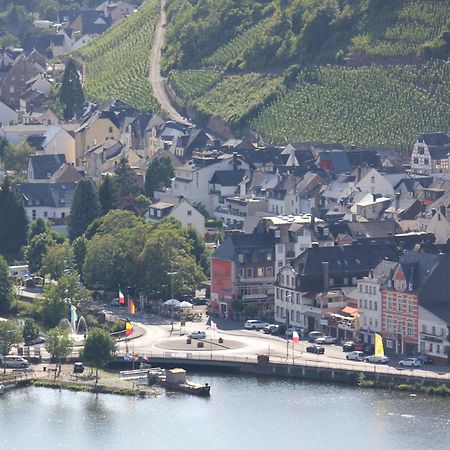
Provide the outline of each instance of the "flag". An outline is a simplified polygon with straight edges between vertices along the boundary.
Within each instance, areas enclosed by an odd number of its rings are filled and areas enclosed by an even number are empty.
[[[377,333],[375,333],[375,348],[374,355],[378,357],[384,356],[384,349],[381,335],[380,335]]]
[[[295,343],[299,343],[300,339],[298,332],[294,330],[292,334],[292,342]]]
[[[122,293],[120,289],[119,290],[119,294],[118,301],[119,299],[119,304],[125,304],[125,297],[123,293]]]
[[[135,305],[133,300],[131,298],[129,301],[129,306],[128,304],[129,309],[129,313],[131,314],[135,314]]]
[[[126,336],[133,334],[133,326],[129,320],[127,320],[125,326],[125,332]]]
[[[71,323],[74,325],[77,321],[78,320],[77,313],[77,308],[73,305],[71,305],[70,308]]]
[[[217,325],[212,319],[211,322],[211,329],[213,334],[215,334],[218,330]]]

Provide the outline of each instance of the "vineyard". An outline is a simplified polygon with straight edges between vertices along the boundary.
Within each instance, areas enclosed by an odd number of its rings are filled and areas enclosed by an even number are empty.
[[[149,74],[150,57],[153,31],[159,14],[159,0],[147,0],[139,10],[110,29],[78,52],[79,56],[86,62],[86,78],[83,87],[88,98],[97,101],[102,101],[112,98],[116,98],[140,110],[148,110],[156,107],[151,88],[148,80]]]
[[[386,69],[378,67],[344,68],[340,67],[324,67],[300,73],[297,87],[280,94],[276,101],[262,110],[259,116],[252,122],[252,126],[266,139],[280,143],[293,140],[308,141],[339,142],[364,146],[377,146],[394,148],[400,151],[405,150],[421,131],[450,131],[450,62],[433,62],[421,67],[411,66],[399,66]]]
[[[170,79],[172,88],[184,100],[188,100],[198,111],[207,116],[217,115],[234,127],[241,123],[243,119],[262,106],[281,86],[281,77],[265,76],[254,73],[249,74],[223,77],[222,81],[215,84],[221,77],[220,72],[209,72],[189,70],[186,77],[190,82],[185,81],[184,73],[172,72]],[[207,91],[206,86],[207,82],[212,82],[213,87]]]
[[[443,32],[450,21],[450,1],[427,1],[417,0],[411,1],[403,0],[398,2],[399,7],[396,11],[392,11],[392,4],[380,8],[377,14],[365,23],[364,32],[354,37],[352,41],[351,51],[360,51],[370,56],[387,57],[416,55],[422,44],[435,38]]]

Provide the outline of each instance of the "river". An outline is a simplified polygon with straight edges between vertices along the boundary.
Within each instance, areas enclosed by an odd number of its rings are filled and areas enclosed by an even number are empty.
[[[142,399],[110,395],[96,395],[31,387],[9,392],[0,398],[0,449],[78,449],[121,449],[219,450],[226,449],[361,449],[450,449],[450,399],[422,395],[412,398],[406,393],[354,388],[345,386],[244,376],[207,374],[191,376],[190,379],[212,384],[211,397],[206,399],[179,393],[162,394],[156,398]]]

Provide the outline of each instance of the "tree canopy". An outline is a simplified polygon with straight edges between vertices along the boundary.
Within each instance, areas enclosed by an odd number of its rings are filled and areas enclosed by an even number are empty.
[[[14,345],[21,343],[22,336],[21,332],[18,326],[13,322],[8,320],[6,321],[0,321],[0,355],[4,356],[8,355]]]
[[[156,158],[150,161],[146,172],[145,183],[145,192],[149,197],[153,198],[155,189],[162,187],[169,187],[171,178],[174,176],[174,171],[169,158],[167,157],[159,157],[161,158]]]
[[[47,337],[45,345],[47,350],[53,358],[57,361],[61,371],[61,362],[62,358],[69,356],[72,351],[74,343],[73,339],[70,336],[69,329],[65,329],[60,327],[54,327],[47,333]],[[56,371],[55,376],[56,378]]]
[[[0,254],[4,256],[8,259],[12,259],[20,256],[21,248],[27,243],[28,222],[21,194],[12,184],[7,176],[0,188],[0,214],[2,218],[0,229]]]
[[[14,296],[13,293],[13,283],[9,273],[9,267],[5,259],[0,255],[0,312],[8,312],[12,304]]]
[[[83,234],[94,219],[99,216],[100,207],[97,190],[93,182],[87,179],[81,179],[78,183],[75,191],[70,212],[68,227],[70,240],[72,241]]]
[[[66,64],[62,81],[59,98],[61,103],[64,105],[64,118],[68,120],[73,118],[77,110],[83,106],[84,102],[84,95],[75,61],[73,59],[69,59]]]
[[[115,177],[109,176],[105,176],[99,189],[99,199],[101,207],[101,212],[103,215],[107,214],[110,210],[119,209],[119,189],[117,185],[117,181]]]

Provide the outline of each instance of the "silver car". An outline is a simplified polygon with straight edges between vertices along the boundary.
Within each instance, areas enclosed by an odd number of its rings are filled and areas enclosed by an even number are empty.
[[[382,356],[370,355],[365,358],[365,362],[377,364],[388,364],[389,362],[389,358],[386,356]]]
[[[365,356],[363,352],[361,351],[354,351],[347,353],[346,358],[348,360],[359,361],[363,361],[365,360]]]
[[[399,361],[399,365],[401,366],[420,367],[422,363],[421,362],[418,358],[411,357]]]

